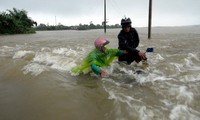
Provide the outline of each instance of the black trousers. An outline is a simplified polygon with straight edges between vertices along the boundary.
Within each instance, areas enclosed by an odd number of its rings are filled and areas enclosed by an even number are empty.
[[[142,60],[140,56],[139,57],[138,52],[134,52],[130,53],[130,52],[127,54],[125,54],[118,57],[118,61],[126,61],[128,65],[132,63],[134,61],[138,63]]]

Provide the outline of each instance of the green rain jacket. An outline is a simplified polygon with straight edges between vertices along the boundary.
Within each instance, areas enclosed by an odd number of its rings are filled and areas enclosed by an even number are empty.
[[[106,49],[106,51],[104,52],[101,51],[95,48],[95,49],[92,50],[83,60],[80,65],[78,65],[72,68],[71,71],[76,74],[83,73],[85,69],[91,68],[91,69],[95,74],[99,75],[101,71],[100,67],[105,66],[111,65],[109,64],[114,60],[116,56],[119,56],[123,54],[123,51],[116,49]]]

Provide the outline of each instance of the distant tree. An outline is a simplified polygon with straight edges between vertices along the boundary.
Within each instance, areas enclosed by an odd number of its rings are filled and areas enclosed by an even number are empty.
[[[91,29],[96,29],[96,28],[92,21],[91,20],[89,27]]]
[[[85,24],[84,25],[80,24],[79,25],[77,28],[77,30],[88,30],[89,28],[89,26]]]
[[[36,29],[37,30],[47,30],[47,26],[44,24],[39,24]]]
[[[12,9],[14,10],[7,10],[7,12],[1,12],[0,15],[0,34],[10,34],[27,33],[33,33],[35,32],[33,28],[31,27],[35,25],[37,26],[37,23],[30,18],[28,16],[26,11],[24,10],[19,10],[15,8]]]

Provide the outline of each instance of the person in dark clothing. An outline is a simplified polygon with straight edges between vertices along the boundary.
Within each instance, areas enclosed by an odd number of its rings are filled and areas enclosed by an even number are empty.
[[[121,20],[122,29],[118,35],[118,49],[121,50],[125,50],[129,53],[127,54],[125,54],[121,56],[119,56],[118,61],[125,61],[128,63],[126,64],[130,64],[134,61],[138,63],[142,60],[147,60],[147,59],[144,52],[142,52],[136,49],[138,47],[140,40],[139,41],[139,36],[135,28],[131,27],[131,23],[132,23],[130,18],[125,18]]]

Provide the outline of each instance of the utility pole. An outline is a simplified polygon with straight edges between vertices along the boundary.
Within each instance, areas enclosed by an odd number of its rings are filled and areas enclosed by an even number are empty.
[[[149,13],[148,26],[148,39],[152,38],[151,37],[151,29],[152,15],[152,0],[149,0]]]
[[[104,0],[104,33],[106,33],[106,0]]]

